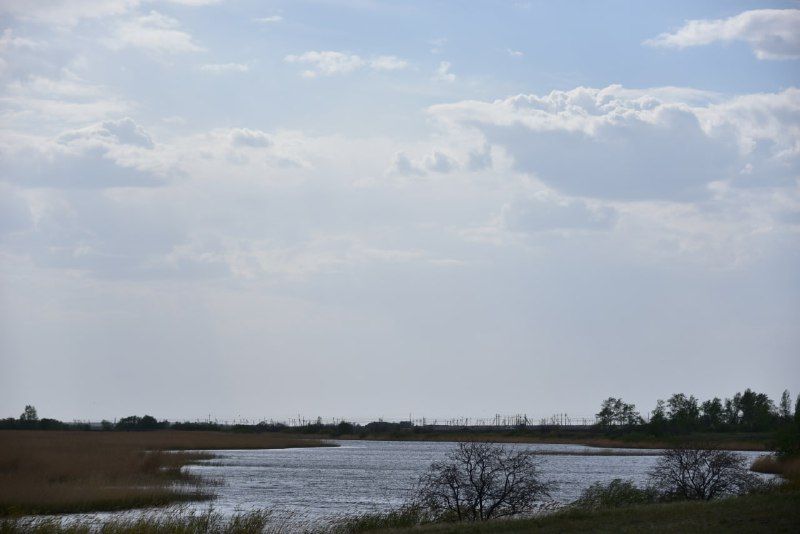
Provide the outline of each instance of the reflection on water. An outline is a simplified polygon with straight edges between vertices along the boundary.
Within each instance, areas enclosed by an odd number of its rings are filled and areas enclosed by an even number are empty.
[[[441,459],[455,444],[440,442],[345,441],[339,441],[340,447],[273,450],[215,451],[216,458],[188,468],[191,472],[220,479],[224,484],[211,489],[218,495],[213,508],[226,513],[254,508],[264,508],[286,510],[312,517],[381,511],[403,503],[416,479],[435,460]],[[547,455],[541,457],[542,477],[557,483],[552,495],[556,501],[567,503],[577,498],[583,489],[596,482],[608,482],[615,478],[631,479],[640,484],[645,484],[648,470],[658,461],[656,456],[561,456]],[[575,452],[589,449],[581,445],[517,444],[509,447],[551,451]],[[743,454],[751,461],[761,453],[748,452]],[[208,508],[208,503],[197,504],[197,508]]]

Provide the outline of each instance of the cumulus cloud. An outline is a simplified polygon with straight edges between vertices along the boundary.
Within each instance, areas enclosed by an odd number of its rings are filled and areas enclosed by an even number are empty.
[[[267,133],[257,130],[253,130],[245,128],[238,128],[231,130],[231,138],[234,146],[259,148],[263,148],[272,145],[272,141]]]
[[[749,44],[757,58],[765,60],[800,59],[800,9],[762,9],[747,11],[725,19],[703,20],[690,20],[674,32],[667,32],[644,42],[651,46],[671,48],[682,48],[706,45],[718,42],[742,41]]]
[[[131,118],[127,117],[119,120],[106,121],[85,128],[64,133],[58,138],[61,143],[71,143],[75,141],[84,140],[92,142],[126,144],[151,149],[154,145],[148,133]]]
[[[424,174],[424,171],[412,162],[405,152],[397,152],[394,157],[388,171],[391,174],[396,174],[402,176],[419,176]]]
[[[432,154],[427,156],[424,162],[425,168],[432,172],[444,173],[448,173],[456,169],[457,165],[455,161],[443,153],[435,150]]]
[[[133,120],[127,117],[117,120],[104,121],[81,128],[67,131],[54,138],[11,136],[1,139],[2,163],[6,171],[5,178],[21,187],[88,188],[137,187],[149,187],[163,183],[162,178],[155,173],[145,154],[151,152],[155,146],[149,134]]]
[[[437,68],[435,73],[433,79],[437,81],[447,82],[450,83],[455,81],[456,75],[450,72],[451,64],[446,61],[442,61]]]
[[[197,52],[205,49],[196,43],[190,34],[180,29],[180,23],[175,19],[152,10],[149,14],[138,16],[121,23],[117,29],[114,39],[108,41],[109,47],[114,48],[135,47],[158,53],[174,53]]]
[[[221,74],[233,72],[249,72],[249,65],[240,63],[224,63],[222,64],[205,64],[201,65],[200,70],[214,74]]]
[[[710,183],[738,178],[748,162],[755,169],[783,167],[782,177],[798,173],[798,149],[800,144],[796,118],[800,112],[799,90],[791,89],[778,94],[754,95],[715,102],[688,104],[662,100],[644,90],[632,91],[612,86],[604,89],[577,88],[571,91],[555,91],[545,96],[521,95],[492,102],[468,101],[431,107],[430,112],[451,127],[477,129],[492,144],[501,146],[512,156],[517,169],[533,175],[551,187],[565,194],[600,198],[685,200],[708,198]]]
[[[304,77],[313,78],[320,75],[327,76],[346,74],[362,69],[369,69],[381,71],[387,71],[403,69],[409,65],[406,61],[394,56],[379,56],[368,60],[357,55],[334,51],[309,51],[299,55],[286,55],[284,61],[288,63],[296,63],[308,65],[312,68],[301,73]]]

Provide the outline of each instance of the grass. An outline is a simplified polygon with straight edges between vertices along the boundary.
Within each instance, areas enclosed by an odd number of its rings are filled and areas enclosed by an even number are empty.
[[[0,534],[88,534],[92,533],[113,534],[248,534],[256,533],[273,534],[287,534],[296,532],[297,524],[291,522],[291,518],[277,515],[267,511],[254,511],[238,513],[228,518],[210,509],[201,513],[177,510],[157,515],[143,513],[133,517],[117,518],[106,521],[86,519],[66,523],[56,518],[14,519],[0,519]]]
[[[0,431],[0,516],[122,510],[212,498],[201,486],[204,481],[187,473],[184,466],[213,456],[197,450],[284,448],[325,445],[319,441],[264,434],[238,434],[218,432],[191,432],[169,431],[132,432],[40,431],[11,431]]]
[[[376,530],[350,530],[356,532],[440,534],[466,533],[470,534],[583,532],[610,533],[671,532],[694,533],[740,532],[745,533],[795,533],[800,531],[800,491],[777,491],[767,494],[751,495],[708,502],[679,502],[641,505],[603,510],[590,511],[569,509],[550,515],[537,518],[492,521],[483,523],[435,524],[405,528],[384,528]]]

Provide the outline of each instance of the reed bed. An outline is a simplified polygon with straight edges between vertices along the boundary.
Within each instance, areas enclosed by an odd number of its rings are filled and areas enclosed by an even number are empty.
[[[0,431],[0,516],[106,511],[166,505],[171,503],[208,499],[212,496],[201,487],[207,482],[186,472],[184,466],[214,456],[201,450],[273,448],[315,446],[323,444],[319,441],[261,434],[237,434],[217,432],[191,432],[169,431],[132,432],[40,431]]]

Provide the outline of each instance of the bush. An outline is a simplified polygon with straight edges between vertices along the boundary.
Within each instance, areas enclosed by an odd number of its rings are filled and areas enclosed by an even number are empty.
[[[437,520],[459,520],[476,521],[517,515],[533,511],[538,500],[549,495],[550,485],[540,480],[538,465],[532,451],[512,451],[501,445],[483,442],[459,443],[444,461],[433,463],[426,474],[421,477],[416,492],[415,505]]]
[[[609,484],[597,483],[593,484],[583,492],[580,498],[573,503],[577,507],[585,509],[602,509],[641,504],[655,503],[660,499],[658,493],[653,487],[639,488],[631,480],[614,479]]]
[[[650,473],[650,478],[653,485],[664,498],[683,500],[710,500],[716,497],[728,495],[745,494],[758,485],[758,478],[747,469],[744,457],[738,454],[704,445],[671,448],[667,450]]]

